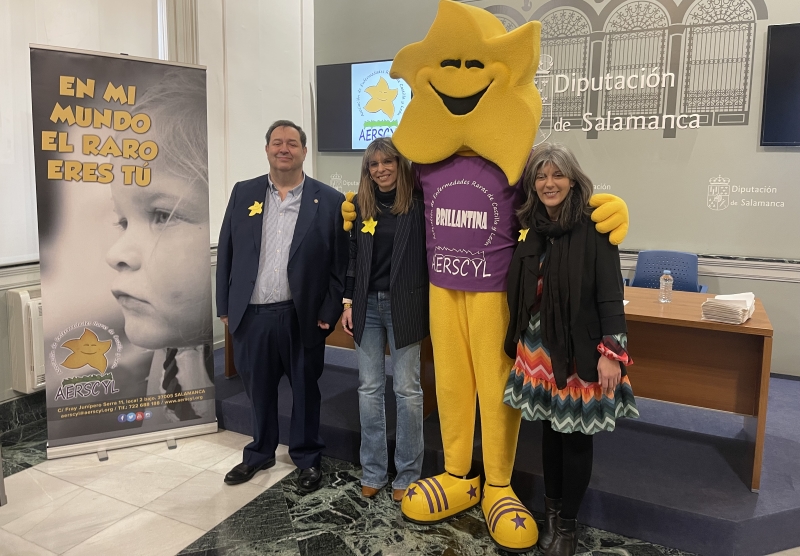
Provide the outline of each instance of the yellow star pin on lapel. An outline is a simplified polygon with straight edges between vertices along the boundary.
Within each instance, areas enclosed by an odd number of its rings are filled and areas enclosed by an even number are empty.
[[[374,236],[375,230],[377,223],[377,221],[371,218],[363,222],[362,233],[369,233]]]
[[[263,204],[262,202],[254,201],[253,205],[247,208],[250,210],[249,216],[251,217],[255,215],[260,214],[263,212]]]
[[[523,243],[526,239],[529,229],[527,228],[525,229],[521,229],[519,232],[519,236],[518,241]]]

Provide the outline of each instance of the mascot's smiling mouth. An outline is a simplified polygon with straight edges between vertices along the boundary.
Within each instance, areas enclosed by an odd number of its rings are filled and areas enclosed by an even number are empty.
[[[468,97],[452,97],[444,94],[439,91],[431,84],[431,88],[436,92],[443,102],[446,108],[454,115],[465,115],[471,112],[477,105],[491,84],[491,83],[482,90]]]

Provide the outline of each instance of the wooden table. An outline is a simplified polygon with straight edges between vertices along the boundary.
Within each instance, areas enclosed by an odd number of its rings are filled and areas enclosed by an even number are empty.
[[[429,336],[423,340],[421,351],[421,384],[423,392],[423,414],[425,418],[437,409],[437,403],[433,359],[433,350]],[[339,320],[335,329],[326,340],[326,345],[350,349],[355,349],[353,338],[345,333]],[[227,325],[225,325],[225,369],[224,373],[226,378],[237,376],[233,356],[233,343]]]
[[[759,491],[766,421],[773,329],[761,301],[757,299],[754,315],[743,325],[733,325],[701,320],[701,303],[714,295],[674,291],[672,303],[663,304],[658,301],[659,290],[633,287],[625,287],[625,299],[630,302],[625,306],[630,350],[635,364],[628,371],[636,396],[729,412],[755,418],[751,490]]]

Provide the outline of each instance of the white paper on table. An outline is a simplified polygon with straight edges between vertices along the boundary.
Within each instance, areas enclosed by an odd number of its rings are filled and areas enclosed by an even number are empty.
[[[723,295],[717,295],[713,298],[708,298],[707,301],[723,301],[727,305],[740,307],[748,309],[754,305],[755,295],[751,292]]]
[[[627,305],[629,302],[629,300],[623,300],[623,306]]]

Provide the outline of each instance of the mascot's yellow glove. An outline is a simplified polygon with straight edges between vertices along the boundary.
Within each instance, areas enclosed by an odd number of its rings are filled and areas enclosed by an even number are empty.
[[[345,193],[345,200],[342,204],[341,208],[341,212],[344,220],[343,227],[344,230],[349,232],[353,227],[353,223],[356,219],[355,205],[351,202],[355,196],[355,192],[350,191]],[[627,209],[626,211],[626,218],[627,216]]]
[[[614,245],[618,245],[622,243],[627,234],[629,226],[629,213],[626,203],[620,198],[611,194],[596,194],[591,197],[589,202],[591,206],[596,208],[591,215],[592,220],[596,223],[596,230],[601,233],[606,233],[610,232],[609,239],[610,243]]]

